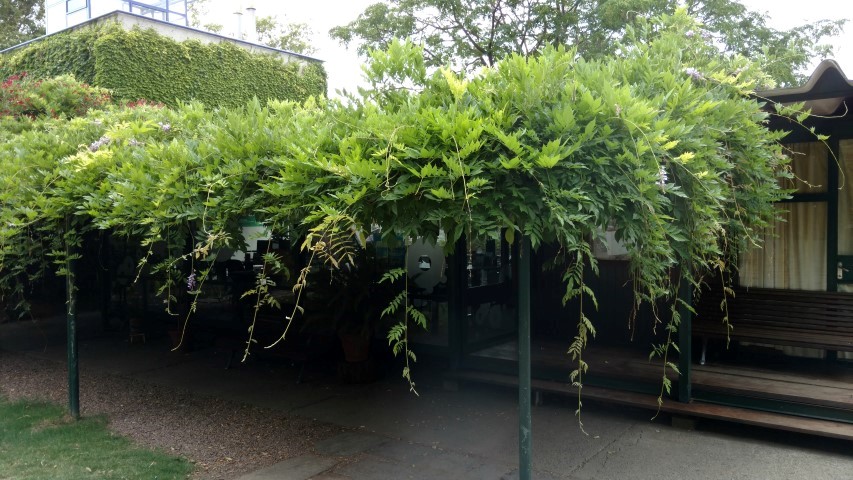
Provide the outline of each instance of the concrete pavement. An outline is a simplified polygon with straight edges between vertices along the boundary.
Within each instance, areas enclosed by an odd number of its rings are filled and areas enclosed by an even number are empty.
[[[160,344],[130,345],[121,339],[99,337],[96,320],[81,319],[81,369],[94,369],[162,386],[169,386],[281,411],[346,427],[346,433],[315,443],[313,452],[246,475],[239,480],[516,479],[518,462],[516,392],[510,389],[465,384],[460,391],[444,391],[441,374],[423,364],[414,368],[420,396],[410,393],[395,366],[384,380],[366,385],[341,385],[330,371],[310,370],[305,384],[295,385],[296,368],[277,368],[274,375],[259,361],[225,371],[226,353],[210,348],[186,355],[167,352]],[[853,479],[853,443],[715,422],[700,422],[698,430],[673,429],[663,417],[651,422],[647,411],[590,404],[584,405],[582,416],[587,435],[579,429],[571,399],[547,396],[545,404],[534,409],[533,417],[535,478],[543,480],[668,479]],[[65,361],[62,325],[45,324],[38,336],[16,324],[0,325],[0,349],[23,351],[34,357]]]

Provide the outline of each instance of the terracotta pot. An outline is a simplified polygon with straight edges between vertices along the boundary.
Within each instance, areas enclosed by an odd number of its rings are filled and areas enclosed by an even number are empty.
[[[181,337],[181,330],[176,328],[170,329],[169,328],[168,333],[171,343],[172,348],[177,347],[180,341]]]
[[[367,361],[369,357],[370,348],[370,338],[360,334],[345,334],[341,333],[339,335],[344,353],[345,360],[350,363],[355,363]]]

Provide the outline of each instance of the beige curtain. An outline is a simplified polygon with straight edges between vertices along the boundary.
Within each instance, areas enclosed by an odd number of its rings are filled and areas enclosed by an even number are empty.
[[[838,254],[843,255],[853,255],[853,140],[841,140],[840,145],[840,153],[839,158],[841,170],[839,177],[839,183],[840,189],[838,193],[839,206],[838,211],[839,228],[838,233]],[[853,284],[840,284],[838,290],[853,293]],[[838,357],[853,360],[853,352],[839,352]]]
[[[809,142],[784,145],[791,161],[790,165],[794,178],[781,180],[780,185],[788,189],[793,189],[798,193],[822,193],[827,191],[827,167],[828,147],[822,142]]]
[[[841,168],[841,173],[839,176],[839,201],[838,210],[839,214],[838,251],[839,255],[853,255],[853,140],[842,140],[840,143],[840,151],[839,160]],[[853,285],[847,285],[847,287],[853,287]]]
[[[741,286],[785,289],[826,290],[826,250],[827,208],[825,202],[791,203],[776,204],[781,220],[763,234],[763,247],[752,248],[741,256],[740,271],[740,282]],[[823,142],[794,143],[786,146],[791,160],[791,169],[795,178],[780,181],[783,187],[793,189],[798,193],[818,193],[827,191],[827,161],[828,149]]]
[[[807,290],[826,290],[827,245],[827,204],[823,202],[791,202],[777,204],[780,220],[763,234],[763,245],[749,250],[741,256],[740,269],[740,285],[748,287]],[[827,147],[821,142],[790,144],[791,168],[795,178],[780,182],[783,187],[793,189],[798,193],[819,193],[827,191]],[[784,346],[778,348],[789,355],[822,358],[825,354],[823,350]]]
[[[826,251],[827,207],[825,202],[792,202],[777,205],[782,221],[777,221],[773,228],[767,230],[763,236],[763,245],[759,248],[753,248],[742,255],[740,267],[740,286],[751,287],[808,290],[826,290]]]

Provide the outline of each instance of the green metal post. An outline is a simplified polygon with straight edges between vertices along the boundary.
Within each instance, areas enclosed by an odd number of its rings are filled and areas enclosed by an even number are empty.
[[[690,403],[692,395],[692,312],[684,306],[680,304],[679,309],[681,320],[678,332],[679,334],[678,345],[680,353],[679,358],[679,364],[680,376],[678,384],[678,401],[685,403]],[[679,290],[679,298],[688,305],[692,305],[692,286],[688,283],[682,280],[683,283]]]
[[[518,311],[518,344],[519,412],[519,480],[530,480],[532,476],[532,425],[531,402],[531,330],[530,326],[531,298],[530,286],[531,268],[531,247],[529,238],[525,236],[522,240],[519,258]]]
[[[105,332],[110,330],[111,284],[112,277],[111,238],[109,232],[103,232],[100,239],[98,275],[99,279],[101,307],[101,316],[102,328]]]
[[[449,326],[448,331],[449,365],[452,370],[458,370],[461,365],[464,351],[466,320],[466,308],[464,302],[465,290],[467,290],[466,269],[466,248],[467,244],[464,238],[458,241],[452,254],[448,259],[448,296]]]
[[[68,378],[68,399],[69,411],[73,418],[79,419],[79,366],[76,313],[75,261],[73,257],[76,253],[74,246],[69,241],[70,218],[66,218],[65,226],[66,244],[66,279],[67,309],[66,315],[67,325],[67,356]]]

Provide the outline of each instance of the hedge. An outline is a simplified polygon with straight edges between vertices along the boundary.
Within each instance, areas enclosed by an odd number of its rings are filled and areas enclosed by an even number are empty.
[[[321,64],[301,61],[284,62],[278,56],[252,53],[228,42],[205,44],[193,40],[178,42],[149,29],[124,30],[120,25],[114,23],[56,34],[0,57],[0,74],[3,78],[25,70],[30,76],[46,78],[69,73],[84,82],[111,90],[116,99],[128,101],[144,99],[173,106],[182,101],[197,100],[209,106],[240,106],[255,97],[264,102],[271,99],[301,100],[313,95],[326,95],[326,73]]]

